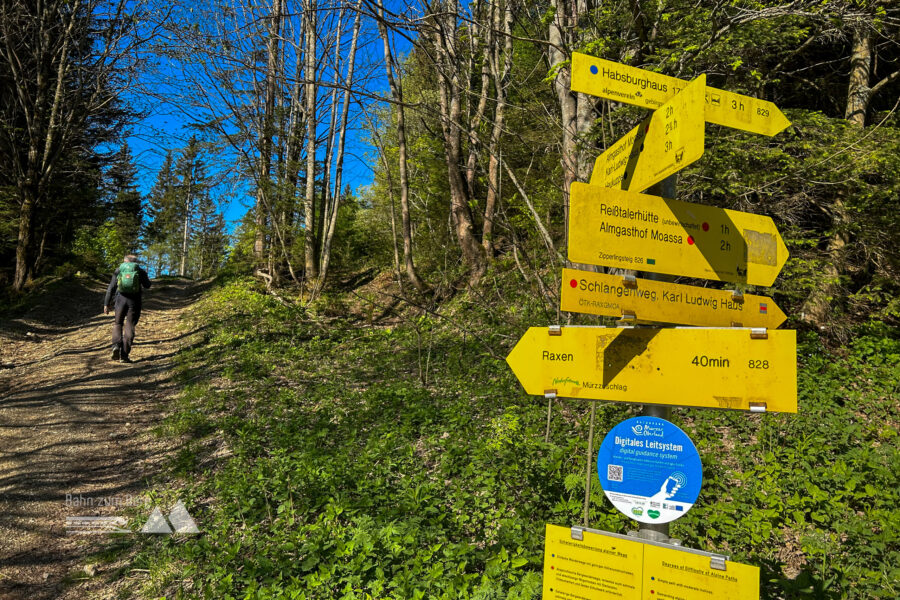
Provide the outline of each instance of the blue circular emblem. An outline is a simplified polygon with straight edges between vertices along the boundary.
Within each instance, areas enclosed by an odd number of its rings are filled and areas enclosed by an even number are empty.
[[[702,485],[702,466],[697,449],[685,433],[675,425],[661,418],[641,416],[629,419],[615,426],[603,440],[597,458],[598,476],[605,494],[617,509],[631,518],[643,523],[668,523],[684,515],[695,503]]]
[[[590,68],[591,73],[596,75],[598,73],[598,69],[596,65],[591,65]]]

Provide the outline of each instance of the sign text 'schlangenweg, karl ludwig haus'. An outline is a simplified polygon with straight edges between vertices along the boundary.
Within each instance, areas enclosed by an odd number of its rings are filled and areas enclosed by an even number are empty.
[[[562,311],[617,317],[642,322],[651,322],[709,327],[730,327],[734,326],[775,329],[785,321],[786,316],[770,297],[750,294],[738,294],[731,290],[723,290],[656,281],[642,278],[627,279],[620,275],[603,274],[563,268],[562,272],[560,306]]]

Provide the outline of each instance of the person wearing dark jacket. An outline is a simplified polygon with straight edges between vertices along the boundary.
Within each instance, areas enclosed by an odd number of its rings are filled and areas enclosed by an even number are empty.
[[[150,288],[151,284],[147,271],[136,265],[132,268],[125,263],[137,263],[137,257],[132,254],[124,256],[124,263],[114,272],[106,293],[103,306],[103,313],[108,315],[112,300],[114,300],[114,312],[115,318],[112,334],[112,359],[128,363],[132,362],[129,357],[135,334],[135,328],[140,316],[142,304],[142,288]],[[129,292],[119,289],[120,271],[124,273],[133,273],[136,269],[140,285],[133,286],[137,290]]]

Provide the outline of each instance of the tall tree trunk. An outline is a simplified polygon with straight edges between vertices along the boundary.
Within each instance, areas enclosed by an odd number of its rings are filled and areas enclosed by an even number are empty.
[[[383,42],[386,74],[391,92],[396,104],[399,169],[399,178],[401,213],[401,227],[405,268],[408,278],[414,287],[420,292],[425,292],[428,288],[416,271],[413,259],[410,212],[409,207],[409,189],[407,155],[407,146],[402,84],[399,80],[399,74],[395,77],[394,61],[384,16],[383,4],[379,0],[378,9],[378,26]]]
[[[258,265],[262,263],[265,246],[265,234],[267,218],[271,204],[269,196],[270,186],[271,162],[273,139],[273,127],[278,61],[279,42],[282,18],[282,0],[274,0],[271,14],[267,45],[267,59],[266,86],[260,144],[260,158],[259,179],[257,183],[256,214],[256,235],[254,245],[254,256]]]
[[[870,83],[872,56],[872,45],[871,32],[866,23],[858,22],[854,28],[852,51],[850,65],[851,67],[845,116],[853,125],[860,127],[864,126],[870,95]]]
[[[13,290],[20,291],[28,280],[30,263],[29,258],[30,244],[33,233],[33,220],[35,211],[36,199],[33,190],[20,188],[20,194],[23,200],[19,213],[19,223],[15,259],[15,272],[13,282]]]
[[[309,286],[318,276],[318,266],[316,253],[315,218],[315,173],[316,151],[316,107],[317,87],[316,83],[317,71],[316,59],[317,33],[316,0],[308,0],[304,9],[305,61],[307,136],[306,184],[304,208],[305,222],[304,240],[306,279]]]
[[[192,203],[193,163],[188,167],[185,204],[185,218],[184,222],[181,259],[179,274],[182,278],[186,276],[186,268],[188,249],[190,227],[192,208]]]
[[[493,259],[493,233],[494,215],[500,194],[501,167],[500,169],[500,142],[505,118],[506,92],[512,65],[513,53],[511,30],[512,22],[512,12],[508,0],[500,0],[503,6],[497,6],[493,16],[492,27],[493,31],[502,31],[504,38],[503,54],[505,63],[500,67],[500,44],[493,44],[490,61],[496,95],[496,105],[493,124],[489,144],[488,187],[484,215],[482,242],[488,260]]]
[[[333,205],[323,241],[319,283],[318,290],[323,287],[326,279],[330,262],[332,241],[335,233],[341,199],[341,191],[344,155],[349,112],[350,96],[350,90],[353,84],[354,68],[361,22],[361,0],[355,6],[356,13],[354,23],[344,91],[341,119],[338,134],[338,144],[335,168],[335,177],[333,197]]]
[[[481,78],[481,85],[475,112],[469,124],[469,137],[468,157],[466,163],[466,180],[467,192],[470,198],[475,198],[475,182],[476,164],[481,142],[478,131],[485,115],[490,84],[490,61],[492,48],[496,45],[494,29],[495,16],[499,11],[494,0],[487,5],[487,15],[485,15],[484,2],[479,2],[477,13],[470,27],[470,46],[469,71],[471,71],[471,64],[474,59],[476,39],[481,46],[482,61]],[[474,97],[470,90],[469,97]]]
[[[464,261],[469,271],[471,285],[477,283],[484,274],[487,264],[484,249],[476,238],[466,185],[461,172],[461,139],[460,122],[461,110],[459,62],[456,50],[457,36],[458,0],[452,0],[445,6],[437,7],[440,12],[429,15],[433,26],[433,38],[437,63],[441,122],[451,201],[451,216]]]
[[[804,321],[820,327],[827,323],[832,300],[839,295],[841,279],[845,271],[844,255],[846,246],[850,242],[849,231],[851,220],[845,204],[846,190],[838,188],[828,209],[831,225],[829,238],[826,250],[826,260],[822,273],[822,283],[809,295],[802,308],[801,315]],[[872,52],[871,32],[867,24],[860,19],[854,27],[845,117],[853,126],[860,129],[864,127],[871,91],[869,86],[871,74]]]
[[[45,188],[45,182],[50,179],[61,152],[60,136],[66,125],[62,116],[64,95],[67,83],[69,48],[81,1],[75,0],[70,9],[68,21],[60,49],[51,48],[47,43],[48,34],[42,29],[55,26],[53,11],[61,11],[60,7],[48,3],[40,17],[42,36],[40,51],[45,61],[37,71],[37,89],[32,113],[26,105],[26,113],[29,147],[26,163],[20,170],[18,187],[21,200],[16,250],[15,270],[12,289],[19,291],[23,288],[30,274],[30,247],[34,234],[34,217]],[[18,63],[16,55],[19,49],[12,50],[10,32],[4,31],[9,67],[14,79],[20,79],[25,75],[17,70]],[[51,81],[50,72],[54,60],[60,61],[56,65],[56,77],[52,100],[48,97]],[[41,130],[45,113],[48,113],[45,132]],[[56,49],[59,53],[58,57],[52,54]],[[24,81],[16,85],[25,86]]]
[[[562,128],[562,149],[561,164],[563,171],[563,201],[564,221],[567,239],[569,212],[569,192],[572,182],[576,181],[578,174],[576,150],[577,116],[577,102],[574,94],[570,93],[570,68],[560,67],[554,80],[554,87],[560,108]],[[565,50],[569,46],[566,33],[569,27],[569,13],[568,8],[569,0],[552,0],[554,16],[549,25],[549,57],[550,67],[554,68],[570,59]]]

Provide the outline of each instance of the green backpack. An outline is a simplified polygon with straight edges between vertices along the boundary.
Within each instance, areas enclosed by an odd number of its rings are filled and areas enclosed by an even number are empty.
[[[136,293],[140,291],[141,286],[138,267],[137,263],[129,262],[125,262],[120,265],[117,280],[118,291],[125,293]]]

